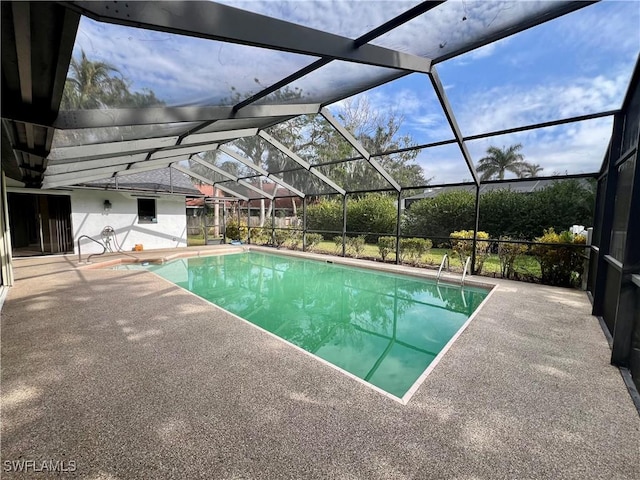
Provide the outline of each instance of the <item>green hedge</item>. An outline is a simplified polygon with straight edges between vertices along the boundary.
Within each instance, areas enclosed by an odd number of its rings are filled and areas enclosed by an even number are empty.
[[[558,231],[564,230],[575,224],[590,226],[593,220],[593,210],[595,197],[593,185],[584,183],[574,179],[555,182],[539,191],[531,193],[519,193],[509,190],[496,190],[482,194],[480,198],[480,209],[479,230],[487,232],[492,239],[507,236],[512,238],[531,239],[543,235],[545,229],[552,228]],[[472,230],[474,221],[475,194],[467,191],[449,191],[434,197],[415,202],[406,212],[403,227],[403,234],[430,237],[446,237],[451,232],[459,230]]]
[[[395,199],[389,196],[380,194],[371,194],[358,198],[347,198],[347,232],[371,232],[375,234],[387,235],[395,233],[397,210]],[[321,201],[311,205],[307,208],[307,230],[317,230],[341,232],[343,228],[343,209],[341,200],[330,199]],[[366,235],[365,240],[368,244],[377,242],[378,235]],[[333,233],[322,235],[327,240],[331,239],[336,235]]]
[[[449,191],[435,197],[417,201],[406,211],[402,231],[403,235],[427,236],[432,237],[448,237],[451,232],[458,230],[466,230],[473,229],[474,223],[475,195],[466,191]],[[440,244],[444,241],[439,239],[434,242]]]
[[[593,184],[575,180],[559,180],[539,191],[531,193],[519,193],[509,190],[496,190],[482,194],[480,198],[479,230],[487,232],[490,238],[508,237],[514,239],[533,239],[542,235],[546,229],[553,228],[557,231],[565,230],[575,223],[588,226],[592,223],[595,192]],[[475,207],[475,193],[460,190],[445,192],[433,198],[424,199],[412,204],[403,217],[401,235],[407,237],[412,236],[432,239],[435,246],[448,248],[450,244],[448,238],[451,232],[474,229]],[[370,194],[359,198],[349,197],[347,201],[347,232],[349,236],[367,232],[373,233],[365,236],[366,243],[376,244],[378,240],[395,234],[397,209],[394,196],[383,194]],[[337,232],[322,235],[325,240],[330,240],[343,229],[342,202],[338,197],[309,205],[307,212],[307,229]],[[505,262],[505,272],[512,270],[510,256],[515,253],[504,251]],[[385,256],[396,248],[382,244]],[[341,251],[341,239],[335,250]]]

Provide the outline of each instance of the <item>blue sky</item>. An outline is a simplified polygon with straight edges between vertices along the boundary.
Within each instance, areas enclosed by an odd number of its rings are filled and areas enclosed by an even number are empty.
[[[463,134],[468,135],[612,109],[620,107],[640,48],[640,2],[615,0],[598,3],[442,63],[436,66]],[[232,86],[244,95],[261,89],[255,79],[267,85],[314,61],[313,57],[208,41],[97,23],[83,18],[74,51],[83,48],[90,57],[107,61],[120,69],[133,83],[134,89],[149,88],[170,104],[207,103],[216,105],[233,94]],[[522,143],[526,160],[544,166],[543,174],[592,172],[599,169],[611,131],[611,120],[599,119],[540,130],[470,142],[467,147],[476,163],[490,144],[499,146]],[[393,34],[377,39],[378,44],[420,54],[438,51],[438,44],[454,45],[465,40],[467,34],[493,28],[529,9],[549,6],[550,2],[476,2],[455,0],[415,20]],[[382,23],[418,2],[369,1],[353,2],[328,1],[260,2],[223,2],[354,38]],[[364,93],[371,107],[382,112],[394,110],[404,113],[403,133],[410,135],[418,145],[452,137],[427,76],[414,74]],[[360,82],[387,72],[383,69],[339,62],[301,80],[299,84],[311,99],[342,91],[349,82]],[[417,159],[436,184],[470,179],[457,148],[451,146],[422,151]],[[342,108],[339,103],[329,107],[336,113]]]

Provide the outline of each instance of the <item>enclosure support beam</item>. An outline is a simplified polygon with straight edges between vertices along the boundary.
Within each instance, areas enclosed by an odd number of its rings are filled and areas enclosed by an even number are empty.
[[[613,341],[611,362],[615,365],[629,367],[632,360],[634,329],[639,328],[636,323],[637,310],[638,286],[633,283],[632,274],[640,273],[640,228],[640,163],[637,158],[637,147],[636,150],[636,159],[633,163],[630,159],[625,162],[625,168],[634,168],[632,185],[629,192],[630,199],[629,204],[629,209],[626,213],[626,237],[624,245],[623,258],[623,266],[620,278],[620,283],[617,289],[618,293],[617,301],[618,305],[615,321],[615,327],[612,333]],[[639,114],[639,112],[629,112],[628,115]],[[640,137],[636,141],[636,145],[640,145]]]
[[[162,168],[158,166],[147,167],[134,170],[130,170],[127,165],[121,165],[109,167],[99,168],[78,172],[64,173],[52,175],[48,175],[43,178],[42,189],[49,189],[59,187],[75,185],[91,181],[107,179],[111,178],[115,174],[121,174],[125,172],[130,173],[137,173],[151,169]],[[164,166],[168,166],[170,162],[167,161]]]
[[[333,189],[342,195],[346,195],[346,191],[312,166],[277,140],[262,130],[258,132],[259,136],[290,158]]]
[[[397,197],[397,208],[396,231],[396,247],[395,251],[396,257],[395,263],[398,264],[400,263],[400,240],[401,218],[401,210],[402,212],[401,203],[402,199],[401,198],[401,192],[398,192]]]
[[[149,155],[142,153],[139,154],[111,157],[101,159],[93,160],[59,163],[49,165],[46,170],[46,177],[54,177],[61,174],[70,174],[76,172],[79,176],[90,173],[96,169],[101,169],[111,167],[117,168],[123,166],[127,169],[135,169],[154,166],[157,168],[165,167],[172,163],[178,162],[190,158],[186,155],[181,155],[157,159],[147,160]]]
[[[223,229],[222,227],[223,244],[226,244],[226,201],[223,201],[222,216],[222,223]]]
[[[601,221],[600,236],[597,271],[593,295],[593,301],[592,314],[596,316],[602,316],[604,308],[605,290],[609,266],[604,257],[610,253],[611,233],[613,226],[613,221],[618,180],[618,170],[615,164],[621,152],[622,137],[624,128],[624,115],[620,113],[614,117],[613,133],[611,141],[609,145],[610,149],[608,153],[609,160],[609,164],[606,181],[606,189],[604,193],[604,201],[601,219],[595,219]]]
[[[439,78],[437,71],[434,66],[429,76],[435,92],[438,98],[444,113],[457,142],[464,159],[476,185],[479,185],[480,181],[476,170],[463,138],[461,131],[458,125],[452,109],[443,86]]]
[[[231,157],[276,183],[298,196],[304,199],[305,194],[288,183],[264,169],[259,165],[228,148],[222,145],[217,149],[220,151]]]
[[[337,130],[340,135],[360,153],[364,158],[395,190],[399,192],[401,188],[399,184],[393,178],[377,161],[371,158],[371,155],[357,139],[331,114],[327,107],[321,109],[321,115]]]
[[[476,274],[476,260],[477,240],[479,224],[480,206],[480,185],[476,186],[475,203],[474,233],[473,237],[471,259],[471,275]]]
[[[129,155],[137,153],[145,153],[166,147],[174,146],[178,136],[176,136],[148,139],[144,139],[107,143],[82,145],[56,148],[49,154],[49,160],[62,161],[74,161],[96,159],[124,155]]]
[[[352,39],[318,30],[282,20],[224,5],[211,2],[164,2],[161,8],[152,2],[137,2],[119,3],[117,8],[113,8],[113,2],[74,2],[70,5],[94,20],[183,35],[246,45],[371,65],[413,72],[429,73],[432,61],[426,58],[374,45],[367,44],[356,47]]]
[[[343,206],[342,204],[343,210],[343,218],[342,239],[342,256],[345,257],[346,255],[346,241],[347,219],[347,195],[346,192],[343,196]]]
[[[238,182],[238,178],[232,174],[227,172],[224,170],[201,159],[201,158],[197,156],[190,156],[189,160],[223,176],[228,179],[233,181]]]
[[[276,221],[275,204],[274,200],[272,200],[272,223],[272,241],[274,245],[276,245],[275,238],[275,225]]]
[[[444,1],[425,1],[395,17],[384,24],[370,31],[354,40],[353,45],[357,48],[381,36],[399,26],[424,13],[436,7]],[[239,110],[246,106],[255,102],[307,75],[330,63],[333,59],[322,58],[306,66],[292,74],[235,105],[233,110]]]
[[[178,165],[172,164],[171,167],[191,177],[201,181],[206,184],[212,185],[221,190],[243,200],[248,201],[248,197],[244,196],[228,188],[218,184],[214,181],[208,178],[198,174],[186,168],[182,167]]]
[[[276,105],[250,105],[236,111],[232,107],[224,106],[192,106],[170,107],[124,108],[61,111],[52,126],[58,129],[72,129],[150,125],[189,122],[207,122],[212,123],[217,120],[238,119],[254,119],[259,120],[266,117],[287,117],[309,114],[317,114],[320,109],[320,104],[310,104]]]
[[[303,246],[302,244],[303,251],[306,251],[306,244],[307,240],[306,236],[307,232],[307,197],[303,197],[303,202]]]
[[[248,203],[247,208],[247,243],[251,245],[251,207],[250,203]]]
[[[233,175],[220,168],[213,165],[203,160],[196,156],[192,156],[190,160],[211,170],[229,179],[230,180],[234,181],[248,189],[253,191],[263,196],[264,198],[273,199],[273,196],[265,192],[259,188],[243,180],[239,179]]]

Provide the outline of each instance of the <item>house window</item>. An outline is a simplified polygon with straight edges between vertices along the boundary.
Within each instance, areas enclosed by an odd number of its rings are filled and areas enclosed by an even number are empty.
[[[154,199],[138,198],[138,223],[157,223],[156,210],[156,200]]]

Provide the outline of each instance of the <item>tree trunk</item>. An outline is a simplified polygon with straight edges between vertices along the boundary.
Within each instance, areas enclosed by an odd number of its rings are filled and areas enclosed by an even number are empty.
[[[278,184],[274,184],[274,188],[273,193],[274,199],[270,201],[269,207],[266,215],[268,218],[272,218],[272,209],[274,208],[275,204],[275,197],[277,193],[279,186]]]

